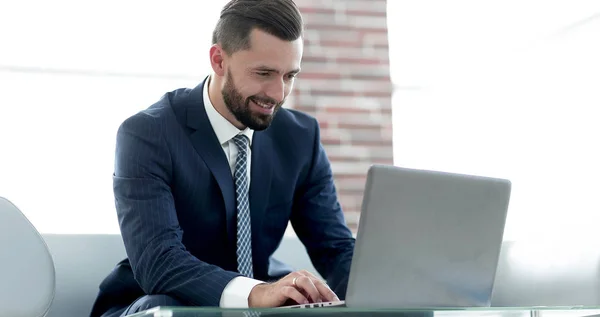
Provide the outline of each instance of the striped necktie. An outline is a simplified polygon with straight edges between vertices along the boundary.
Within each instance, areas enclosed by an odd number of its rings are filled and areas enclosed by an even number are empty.
[[[233,140],[238,149],[238,153],[235,166],[234,177],[236,195],[237,217],[237,252],[238,272],[247,277],[253,278],[252,250],[251,239],[251,229],[250,212],[248,194],[249,190],[248,169],[248,146],[249,140],[246,135],[241,135],[234,136]]]

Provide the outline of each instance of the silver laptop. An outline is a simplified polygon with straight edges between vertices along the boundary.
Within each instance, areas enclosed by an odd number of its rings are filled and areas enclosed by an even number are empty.
[[[511,181],[503,179],[412,169],[390,166],[374,165],[369,169],[345,302],[324,303],[292,306],[298,308],[344,306],[359,308],[432,308],[455,307],[489,307],[504,231],[511,190]]]

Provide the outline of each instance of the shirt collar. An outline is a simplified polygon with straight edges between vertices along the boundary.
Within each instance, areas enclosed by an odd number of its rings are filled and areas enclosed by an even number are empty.
[[[252,139],[254,131],[248,128],[241,130],[237,128],[220,114],[214,107],[210,99],[208,92],[208,88],[211,80],[211,75],[206,80],[203,89],[203,100],[206,112],[210,123],[221,145],[223,145],[237,135],[242,134],[247,136],[249,140],[249,145],[253,144],[252,143]]]

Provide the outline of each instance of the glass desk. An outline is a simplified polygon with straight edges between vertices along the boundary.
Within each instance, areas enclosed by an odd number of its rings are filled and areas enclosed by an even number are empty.
[[[285,309],[281,308],[252,310],[236,309],[203,308],[199,307],[192,308],[172,307],[156,307],[140,313],[129,315],[129,317],[208,317],[216,316],[231,317],[280,316],[292,317],[303,316],[311,317],[315,316],[342,317],[366,316],[387,317],[419,317],[423,316],[432,317],[452,317],[456,316],[477,317],[555,317],[564,316],[571,317],[600,316],[600,307],[579,307],[521,307],[509,308],[503,307],[452,309],[437,309],[433,310],[421,309],[398,310],[368,309],[360,309],[340,307],[330,307],[299,309]]]

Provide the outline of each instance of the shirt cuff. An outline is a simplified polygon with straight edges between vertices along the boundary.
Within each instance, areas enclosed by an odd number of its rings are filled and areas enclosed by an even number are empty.
[[[254,286],[264,283],[263,281],[253,279],[245,277],[236,277],[229,282],[223,291],[220,301],[220,308],[248,308],[248,298],[250,293]]]

